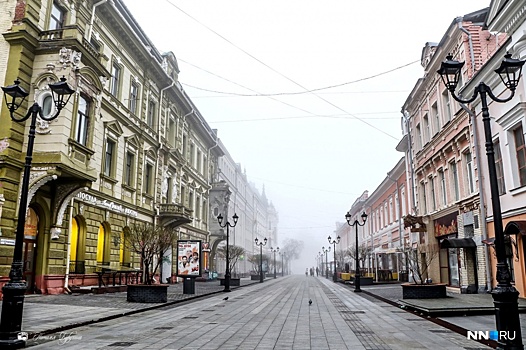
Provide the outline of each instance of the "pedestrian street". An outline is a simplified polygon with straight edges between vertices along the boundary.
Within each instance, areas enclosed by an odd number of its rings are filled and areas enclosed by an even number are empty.
[[[348,287],[324,278],[299,275],[293,275],[235,289],[229,293],[216,294],[204,299],[177,304],[72,329],[63,333],[46,335],[29,341],[27,345],[32,349],[259,349],[438,349],[490,349],[418,316],[380,301],[373,301],[354,292]]]

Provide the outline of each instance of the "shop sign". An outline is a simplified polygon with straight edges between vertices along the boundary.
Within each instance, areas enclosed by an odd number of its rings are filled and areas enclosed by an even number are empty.
[[[2,239],[4,238],[0,239],[0,245],[7,245],[14,246],[15,244],[15,239]]]
[[[434,220],[434,227],[435,237],[438,237],[458,233],[457,222],[457,214],[456,212]]]
[[[87,193],[79,192],[76,197],[81,200],[89,204],[107,209],[123,214],[127,216],[138,217],[138,212],[132,209],[124,207],[120,204],[118,204],[112,201],[97,199],[99,198]]]

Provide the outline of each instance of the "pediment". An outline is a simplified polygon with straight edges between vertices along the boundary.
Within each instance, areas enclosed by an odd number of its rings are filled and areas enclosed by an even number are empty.
[[[119,122],[115,120],[111,121],[105,122],[104,123],[105,128],[113,132],[118,136],[122,135],[123,134],[123,130]]]

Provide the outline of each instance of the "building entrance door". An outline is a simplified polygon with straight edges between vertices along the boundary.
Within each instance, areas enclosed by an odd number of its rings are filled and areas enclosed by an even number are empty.
[[[27,288],[26,293],[33,293],[35,286],[35,265],[37,254],[37,246],[38,224],[39,219],[37,214],[33,208],[29,208],[27,212],[24,231],[23,252],[23,274],[27,284]]]

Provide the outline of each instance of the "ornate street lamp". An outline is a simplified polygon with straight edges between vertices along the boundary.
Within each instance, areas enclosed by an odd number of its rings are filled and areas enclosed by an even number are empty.
[[[260,283],[262,283],[264,279],[263,273],[262,254],[262,247],[265,246],[267,242],[267,238],[265,237],[263,241],[259,242],[258,238],[255,238],[255,244],[260,247]]]
[[[333,244],[334,261],[333,280],[335,282],[337,282],[336,262],[336,247],[335,249],[336,244],[339,244],[340,240],[340,236],[333,240],[330,235],[328,238],[329,244]]]
[[[357,219],[351,224],[351,215],[348,211],[345,217],[347,222],[349,226],[355,226],[355,236],[356,244],[355,248],[356,250],[355,254],[356,264],[356,270],[355,274],[354,283],[355,287],[354,292],[361,292],[360,285],[360,271],[359,256],[358,233],[358,226],[364,226],[367,219],[367,215],[365,211],[361,214],[362,222],[361,224]]]
[[[322,247],[322,250],[325,255],[325,262],[326,272],[325,276],[328,280],[328,274],[329,270],[328,265],[327,253],[331,251],[331,247],[329,245],[328,249],[325,249],[325,247]]]
[[[276,279],[276,252],[279,252],[279,247],[276,247],[274,250],[271,246],[270,250],[274,253],[274,279]]]
[[[495,247],[497,259],[497,268],[496,275],[497,285],[491,292],[495,307],[496,327],[498,332],[515,332],[514,338],[498,339],[499,349],[523,349],[520,321],[518,309],[518,297],[519,293],[511,283],[511,274],[506,258],[505,242],[495,160],[487,97],[498,103],[504,103],[509,101],[514,97],[516,88],[519,82],[524,61],[511,58],[511,54],[506,54],[499,68],[495,70],[506,87],[512,92],[507,98],[501,99],[496,97],[489,86],[482,81],[476,86],[472,97],[465,100],[456,95],[455,92],[464,62],[454,61],[452,55],[448,55],[445,62],[442,62],[441,68],[437,72],[456,101],[467,104],[472,102],[480,95],[482,107],[482,118],[485,136],[486,154],[487,155],[494,228],[495,234]]]
[[[226,260],[225,281],[224,280],[225,285],[224,292],[230,292],[230,283],[231,277],[229,255],[229,228],[231,227],[235,227],[239,218],[236,213],[235,213],[232,218],[234,223],[233,225],[228,221],[227,221],[223,224],[222,225],[223,219],[221,213],[217,218],[220,227],[223,228],[227,227],[226,228],[227,237],[226,238]]]
[[[13,259],[9,275],[10,279],[2,288],[3,295],[0,325],[0,348],[19,348],[25,346],[25,340],[18,339],[18,334],[21,330],[23,312],[24,294],[27,288],[26,283],[23,279],[23,240],[29,188],[30,174],[34,144],[37,116],[46,121],[55,120],[63,108],[68,102],[70,97],[75,91],[70,88],[63,77],[60,81],[49,86],[56,109],[56,113],[50,117],[44,115],[41,107],[36,102],[30,107],[25,116],[17,118],[14,113],[22,104],[29,94],[21,87],[18,78],[13,85],[2,87],[5,102],[13,122],[23,123],[31,117],[31,123],[29,128],[28,141],[22,181],[21,194],[18,213]]]

